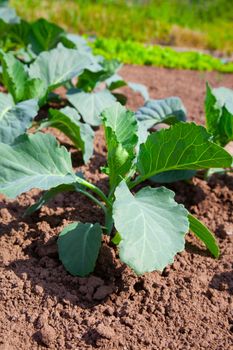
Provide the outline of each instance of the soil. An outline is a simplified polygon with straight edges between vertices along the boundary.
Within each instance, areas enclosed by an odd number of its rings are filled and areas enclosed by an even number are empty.
[[[228,175],[211,177],[208,182],[195,178],[190,182],[181,182],[168,186],[176,192],[177,201],[185,204],[188,209],[207,224],[216,234],[221,250],[221,257],[217,260],[213,259],[200,242],[190,234],[187,235],[186,250],[176,256],[173,264],[165,269],[162,273],[154,272],[139,277],[119,261],[117,251],[104,240],[102,249],[94,273],[86,278],[73,277],[65,271],[57,257],[56,236],[67,223],[77,220],[85,222],[103,221],[102,213],[96,206],[77,193],[61,194],[31,217],[22,218],[25,209],[41,195],[37,189],[20,196],[15,200],[7,200],[4,196],[0,196],[0,266],[1,272],[0,283],[0,350],[69,349],[78,349],[169,350],[233,350],[233,221],[232,217],[233,205],[233,177]],[[233,76],[216,73],[200,73],[192,71],[179,71],[146,67],[127,66],[122,69],[122,75],[130,81],[146,83],[153,98],[163,98],[173,95],[181,97],[188,110],[189,119],[203,124],[203,104],[206,79],[214,86],[224,86],[233,88]],[[95,141],[95,154],[89,165],[83,167],[80,152],[76,151],[61,134],[57,134],[60,141],[68,145],[71,151],[75,168],[84,171],[86,177],[97,184],[106,192],[108,184],[106,177],[98,171],[99,167],[105,164],[106,150],[103,139],[103,132],[101,128],[97,133]],[[128,107],[135,109],[143,103],[141,97],[125,88],[129,100]]]

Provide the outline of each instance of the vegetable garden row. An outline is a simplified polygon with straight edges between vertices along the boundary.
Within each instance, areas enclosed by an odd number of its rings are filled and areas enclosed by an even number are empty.
[[[122,62],[127,64],[150,65],[161,67],[181,69],[187,69],[205,71],[210,71],[214,70],[225,73],[233,73],[233,60],[216,58],[207,53],[196,51],[179,50],[174,48],[155,45],[147,45],[129,40],[125,41],[121,39],[101,38],[97,38],[92,44],[93,49],[96,54],[102,54],[106,59],[117,58]]]
[[[203,176],[207,178],[215,172],[223,172],[232,171],[232,157],[224,148],[233,138],[233,91],[226,88],[212,88],[207,84],[205,101],[206,127],[187,122],[185,108],[179,97],[171,97],[161,100],[150,99],[147,89],[140,84],[125,81],[119,74],[120,64],[116,59],[109,60],[94,54],[85,40],[77,35],[67,33],[59,27],[43,19],[30,23],[20,20],[10,9],[5,8],[5,17],[0,21],[7,35],[1,38],[3,43],[0,54],[2,67],[1,78],[4,91],[0,93],[0,154],[0,192],[8,197],[13,198],[33,188],[38,188],[45,191],[37,202],[26,210],[25,215],[30,215],[40,208],[60,192],[76,191],[88,197],[104,211],[105,223],[87,223],[75,222],[66,226],[58,236],[58,245],[59,257],[66,269],[73,275],[86,276],[94,270],[101,244],[103,234],[110,236],[113,244],[117,245],[120,259],[129,266],[138,274],[163,269],[172,262],[176,253],[184,249],[185,235],[189,230],[202,240],[214,257],[219,257],[219,249],[214,236],[205,225],[174,200],[174,193],[164,186],[154,188],[147,185],[146,181],[157,184],[189,179],[195,176]],[[56,128],[66,135],[82,153],[84,163],[91,162],[94,135],[97,127],[103,127],[107,149],[106,166],[100,169],[109,177],[109,190],[107,194],[94,184],[87,181],[81,173],[75,173],[72,167],[71,154],[64,146],[59,145],[54,136],[40,131],[49,127]],[[126,85],[142,94],[146,103],[134,113],[123,107],[127,99],[117,89]],[[59,87],[66,88],[66,99],[59,94]],[[46,111],[46,117],[38,118],[41,110]],[[57,108],[49,108],[55,104]]]

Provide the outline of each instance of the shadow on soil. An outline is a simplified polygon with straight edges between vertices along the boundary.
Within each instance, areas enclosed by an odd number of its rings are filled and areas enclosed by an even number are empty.
[[[231,295],[233,295],[233,270],[231,271],[224,272],[217,274],[215,274],[210,283],[209,286],[210,287],[217,290],[221,291],[225,290]]]
[[[208,183],[210,186],[211,187],[216,187],[216,185],[218,185],[222,188],[226,187],[230,190],[233,191],[233,176],[229,176],[228,174],[220,175],[222,174],[215,174],[209,179]]]
[[[207,249],[205,247],[201,248],[200,248],[196,245],[190,242],[187,242],[186,240],[185,246],[185,250],[190,253],[204,257],[209,257],[211,255]]]
[[[70,275],[64,268],[59,260],[57,250],[56,237],[52,237],[46,244],[38,244],[38,242],[33,242],[25,249],[25,253],[30,257],[27,259],[21,259],[11,262],[6,268],[11,270],[23,280],[30,281],[30,288],[37,294],[43,294],[43,298],[55,297],[57,302],[68,304],[72,306],[77,305],[82,308],[90,308],[104,302],[114,291],[115,293],[117,284],[117,291],[124,289],[124,284],[122,280],[122,276],[125,266],[117,266],[113,248],[103,244],[97,264],[93,275],[83,278]],[[102,286],[103,295],[95,298],[96,291]]]

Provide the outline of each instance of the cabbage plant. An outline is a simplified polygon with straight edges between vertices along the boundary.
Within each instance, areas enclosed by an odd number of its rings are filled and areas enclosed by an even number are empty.
[[[196,170],[217,167],[229,167],[233,161],[231,155],[219,145],[213,142],[211,136],[204,127],[178,120],[168,128],[146,135],[140,125],[135,114],[117,103],[101,112],[101,119],[104,127],[107,150],[107,163],[103,170],[109,176],[109,193],[104,193],[99,187],[83,178],[80,174],[76,174],[72,167],[71,156],[67,149],[59,145],[52,135],[39,132],[34,134],[25,134],[18,137],[12,144],[0,143],[0,192],[8,197],[13,198],[33,188],[38,188],[45,191],[37,202],[27,210],[26,214],[29,215],[40,208],[60,192],[76,191],[88,197],[103,210],[105,217],[105,223],[88,223],[74,222],[66,226],[61,232],[58,238],[58,250],[60,259],[67,270],[74,275],[85,276],[93,271],[99,254],[103,234],[108,235],[117,246],[120,259],[134,270],[138,275],[155,270],[162,271],[167,265],[172,263],[175,255],[184,249],[185,239],[185,234],[190,230],[203,241],[214,257],[218,257],[219,249],[214,237],[207,227],[195,217],[187,211],[184,206],[175,201],[173,192],[165,187],[153,188],[143,183],[154,176],[171,171]]]

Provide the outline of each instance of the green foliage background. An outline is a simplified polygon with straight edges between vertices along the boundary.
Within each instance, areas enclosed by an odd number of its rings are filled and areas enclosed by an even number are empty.
[[[119,38],[125,40],[132,40],[147,43],[154,43],[219,50],[229,53],[233,53],[233,19],[232,2],[228,0],[161,0],[143,1],[137,0],[131,1],[113,0],[111,1],[97,0],[11,0],[10,5],[16,9],[20,16],[29,20],[44,17],[61,25],[68,29],[76,32],[94,35],[107,38]]]

